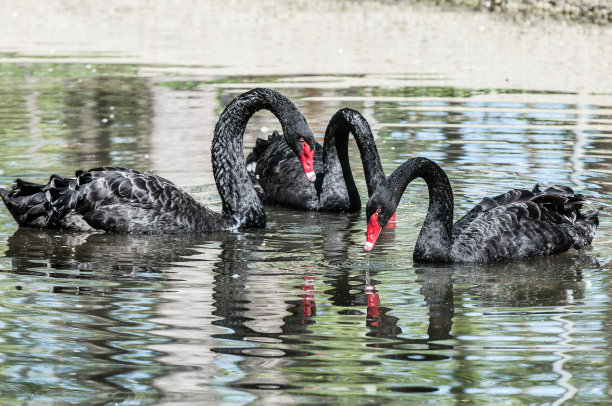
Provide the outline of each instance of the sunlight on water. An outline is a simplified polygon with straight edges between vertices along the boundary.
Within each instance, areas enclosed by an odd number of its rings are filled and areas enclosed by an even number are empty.
[[[81,166],[120,165],[153,171],[185,187],[217,212],[222,206],[211,175],[209,147],[214,123],[224,105],[240,92],[263,83],[276,85],[298,105],[320,137],[333,113],[346,105],[362,112],[374,130],[386,174],[412,156],[426,156],[437,161],[449,175],[454,191],[458,217],[485,196],[539,183],[570,186],[592,197],[592,207],[604,207],[600,227],[592,248],[551,257],[491,266],[419,266],[410,258],[428,202],[424,182],[411,183],[398,208],[396,229],[384,229],[373,252],[364,254],[365,214],[336,215],[298,212],[269,206],[266,230],[198,236],[122,236],[19,229],[3,206],[0,210],[0,286],[3,290],[0,319],[1,402],[70,402],[135,404],[216,403],[347,403],[423,402],[522,403],[604,402],[610,396],[609,273],[612,252],[609,214],[612,185],[608,180],[612,118],[612,104],[607,96],[421,85],[416,75],[393,80],[394,87],[367,85],[335,88],[345,77],[226,77],[209,81],[137,75],[137,67],[97,65],[97,75],[80,64],[65,64],[51,75],[46,64],[28,66],[6,64],[0,101],[0,184],[7,187],[14,178],[43,182],[52,172],[68,175]],[[250,122],[243,149],[248,152],[263,128],[278,129],[274,116],[259,112]],[[368,196],[356,147],[349,151],[363,201]]]

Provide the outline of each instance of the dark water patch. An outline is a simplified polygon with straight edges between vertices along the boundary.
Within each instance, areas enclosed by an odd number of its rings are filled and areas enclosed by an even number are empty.
[[[388,389],[393,392],[408,393],[432,393],[437,392],[440,390],[439,389],[435,387],[415,386],[392,386],[388,388]]]
[[[271,383],[240,383],[238,384],[233,384],[229,386],[238,389],[259,390],[297,390],[303,388],[300,386],[283,384]]]
[[[362,311],[350,309],[345,309],[338,312],[339,315],[352,315],[359,316],[364,314]]]
[[[267,347],[263,348],[244,348],[231,347],[227,348],[212,348],[211,351],[222,354],[237,355],[252,357],[269,358],[298,357],[313,356],[314,354],[309,352]]]
[[[444,355],[427,353],[400,353],[398,354],[390,354],[382,356],[381,358],[397,360],[412,361],[419,361],[417,362],[426,361],[437,361],[448,360],[452,357]]]

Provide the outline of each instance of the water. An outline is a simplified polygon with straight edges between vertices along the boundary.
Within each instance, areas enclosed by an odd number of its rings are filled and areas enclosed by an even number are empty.
[[[46,38],[25,30],[27,50],[6,41],[0,67],[0,185],[8,186],[14,178],[43,182],[52,172],[68,176],[76,169],[112,164],[148,170],[171,179],[219,212],[221,204],[212,176],[209,148],[214,125],[224,106],[236,95],[255,86],[272,86],[293,100],[319,136],[336,110],[347,105],[362,112],[373,128],[386,174],[413,155],[433,158],[448,174],[455,193],[456,218],[484,197],[537,183],[569,186],[591,197],[591,206],[604,209],[593,246],[583,251],[507,264],[463,266],[418,266],[410,258],[428,203],[423,181],[411,183],[398,208],[397,227],[383,231],[372,254],[364,254],[365,215],[308,213],[267,206],[268,228],[246,232],[180,236],[128,236],[19,229],[3,205],[0,213],[0,404],[344,404],[491,404],[604,404],[612,396],[611,227],[611,182],[612,88],[608,77],[603,34],[587,34],[598,27],[527,28],[514,22],[490,21],[486,15],[462,13],[430,33],[431,53],[420,55],[423,64],[403,64],[414,56],[408,49],[380,69],[370,63],[383,57],[368,37],[349,25],[357,18],[390,21],[389,43],[413,29],[405,20],[438,18],[440,13],[417,5],[412,14],[395,14],[387,3],[364,2],[345,12],[331,51],[325,47],[326,35],[317,31],[311,40],[323,54],[311,61],[261,48],[262,55],[248,54],[253,65],[240,60],[233,50],[241,36],[225,38],[227,53],[215,55],[223,46],[215,41],[202,54],[191,55],[197,35],[207,35],[211,27],[185,34],[178,25],[164,25],[143,51],[127,25],[117,34],[102,26],[98,35],[77,41],[61,30]],[[525,69],[528,59],[519,51],[517,65],[505,70],[503,53],[492,46],[508,32],[522,33],[509,41],[505,52],[524,50],[527,55],[540,45],[529,41],[545,28],[548,45],[565,41],[563,58],[551,58],[564,75],[554,75],[548,64]],[[286,18],[273,0],[259,10],[247,9],[235,17],[260,39],[270,16]],[[493,36],[483,52],[458,53],[450,37],[459,24],[464,31]],[[259,138],[280,127],[273,115],[262,111],[251,119],[245,138],[245,154]],[[42,28],[51,22],[27,11],[27,0],[0,24],[8,32],[27,20]],[[300,32],[283,23],[271,50],[284,49]],[[351,157],[363,204],[367,193],[354,143]],[[295,20],[312,22],[312,2],[294,5]],[[86,30],[95,13],[69,9],[81,18],[75,30]],[[106,19],[129,21],[130,11],[110,8]],[[338,10],[324,1],[322,19],[331,25]],[[341,43],[346,30],[365,46],[356,53],[352,42]],[[208,22],[212,18],[198,4],[192,12]],[[548,50],[533,56],[537,62],[549,58]],[[188,11],[172,8],[168,13],[184,15]],[[447,40],[446,54],[435,48]],[[458,64],[448,68],[446,55]],[[486,54],[492,63],[481,69]],[[356,63],[346,68],[342,57]],[[579,67],[569,63],[581,55]]]

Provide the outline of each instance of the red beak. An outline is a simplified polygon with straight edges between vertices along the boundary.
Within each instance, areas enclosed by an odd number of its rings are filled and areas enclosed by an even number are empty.
[[[316,175],[314,171],[314,149],[311,150],[307,143],[304,141],[302,141],[302,152],[300,156],[301,163],[306,176],[310,182],[314,182],[316,179]]]
[[[382,228],[378,222],[378,213],[375,212],[370,218],[367,225],[366,242],[363,249],[367,252],[371,251],[382,229]]]

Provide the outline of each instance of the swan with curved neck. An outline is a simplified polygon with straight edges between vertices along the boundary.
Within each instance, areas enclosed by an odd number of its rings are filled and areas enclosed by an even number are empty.
[[[599,223],[597,210],[581,211],[582,205],[586,202],[583,195],[575,194],[570,187],[541,189],[536,185],[532,190],[516,189],[492,198],[485,198],[453,225],[453,193],[447,176],[436,163],[426,158],[414,158],[407,161],[394,171],[385,182],[376,189],[367,204],[366,211],[368,222],[364,250],[368,252],[372,250],[381,230],[395,211],[408,184],[416,178],[423,178],[427,184],[429,193],[429,208],[414,249],[413,258],[415,262],[449,263],[482,263],[517,260],[530,257],[558,254],[571,248],[580,249],[591,243]]]
[[[97,168],[86,171],[77,171],[75,180],[53,175],[48,184],[42,185],[16,180],[10,190],[0,189],[0,195],[11,213],[21,227],[58,228],[82,231],[106,231],[122,233],[181,233],[264,227],[266,222],[264,209],[252,186],[245,164],[242,147],[243,135],[248,121],[255,112],[262,109],[270,110],[280,121],[286,142],[293,154],[301,158],[305,175],[312,178],[312,161],[311,152],[315,150],[314,136],[305,119],[292,102],[276,91],[258,88],[240,95],[225,108],[216,125],[211,148],[213,173],[222,202],[222,214],[216,213],[201,204],[190,195],[162,177],[130,169],[110,167]]]
[[[354,180],[349,161],[348,147],[349,135],[353,135],[360,152],[369,195],[373,192],[377,184],[384,181],[385,177],[371,130],[365,118],[358,112],[349,108],[343,108],[334,114],[326,129],[323,146],[317,145],[315,150],[314,165],[317,180],[312,185],[308,185],[304,177],[299,174],[300,166],[297,160],[278,133],[271,135],[268,140],[259,140],[253,152],[247,158],[247,166],[251,172],[255,187],[262,201],[300,210],[351,212],[360,210],[361,204],[360,197]]]

